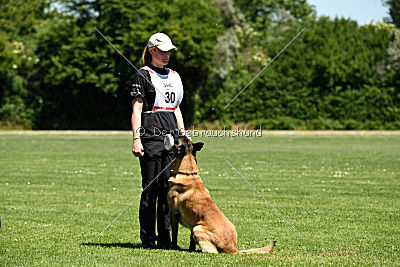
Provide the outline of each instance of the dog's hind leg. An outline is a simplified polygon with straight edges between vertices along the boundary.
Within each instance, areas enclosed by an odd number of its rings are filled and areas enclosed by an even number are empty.
[[[205,229],[201,226],[195,226],[193,229],[193,234],[195,242],[197,242],[199,245],[202,251],[202,252],[209,253],[218,253],[218,249],[216,247],[211,241],[209,236],[206,232]]]

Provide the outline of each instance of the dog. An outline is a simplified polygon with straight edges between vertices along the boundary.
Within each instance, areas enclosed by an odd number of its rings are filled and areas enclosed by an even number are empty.
[[[177,240],[179,223],[191,230],[190,244],[189,251],[194,251],[197,243],[200,247],[202,252],[211,253],[269,253],[275,245],[275,240],[265,247],[241,251],[236,248],[237,240],[237,233],[234,225],[229,220],[220,210],[213,201],[208,191],[204,186],[200,177],[196,157],[196,152],[200,151],[205,143],[193,143],[185,136],[181,136],[176,144],[174,148],[175,158],[171,166],[171,178],[168,180],[170,188],[168,194],[168,200],[172,232],[172,249],[178,249]]]

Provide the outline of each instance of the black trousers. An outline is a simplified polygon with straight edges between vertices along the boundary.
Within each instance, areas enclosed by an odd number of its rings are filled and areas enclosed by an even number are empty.
[[[165,151],[161,157],[154,158],[140,157],[140,161],[142,180],[142,187],[146,189],[142,192],[139,210],[140,232],[140,238],[143,244],[153,244],[156,240],[155,226],[157,220],[158,246],[165,247],[169,247],[171,243],[170,234],[170,230],[171,228],[167,198],[167,194],[169,189],[168,179],[170,178],[171,166],[166,167],[172,161],[173,157]],[[157,175],[159,175],[157,179],[154,180]]]

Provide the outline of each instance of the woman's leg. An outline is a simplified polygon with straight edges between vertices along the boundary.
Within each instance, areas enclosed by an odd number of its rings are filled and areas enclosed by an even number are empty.
[[[164,151],[161,161],[160,171],[166,168],[160,176],[158,180],[158,195],[157,218],[158,244],[158,248],[170,249],[171,245],[171,241],[170,234],[171,227],[167,197],[169,189],[169,185],[168,180],[170,177],[171,169],[171,165],[167,165],[171,163],[173,156]]]
[[[156,235],[155,231],[156,215],[156,203],[158,187],[157,182],[153,180],[159,172],[159,160],[143,157],[139,157],[140,161],[142,180],[142,189],[146,188],[142,193],[141,196],[139,211],[140,233],[140,238],[142,242],[142,248],[155,248]],[[151,185],[147,188],[146,187],[151,183]]]

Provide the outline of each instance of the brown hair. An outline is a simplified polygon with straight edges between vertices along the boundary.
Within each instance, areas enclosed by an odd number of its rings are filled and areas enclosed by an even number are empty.
[[[150,64],[151,64],[152,60],[152,55],[150,54],[148,45],[146,45],[142,54],[141,60],[140,62],[142,67],[146,66]]]

